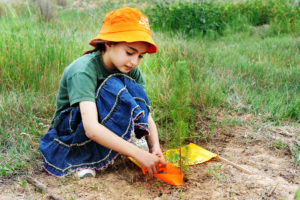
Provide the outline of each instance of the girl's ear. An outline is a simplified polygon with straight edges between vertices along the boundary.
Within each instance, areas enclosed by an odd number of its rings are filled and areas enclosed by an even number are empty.
[[[110,50],[111,46],[112,48],[112,43],[107,41],[103,44],[105,45],[105,52]]]
[[[111,42],[105,42],[105,46],[106,48],[111,47]]]

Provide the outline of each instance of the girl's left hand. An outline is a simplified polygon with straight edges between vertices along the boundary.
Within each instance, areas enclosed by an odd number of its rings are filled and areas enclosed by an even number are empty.
[[[162,159],[164,159],[164,157],[162,153],[161,148],[160,149],[159,145],[157,145],[153,146],[153,147],[149,149],[149,152],[157,156]]]

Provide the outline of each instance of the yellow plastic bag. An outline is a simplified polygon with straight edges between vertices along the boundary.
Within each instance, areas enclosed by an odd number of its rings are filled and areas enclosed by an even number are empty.
[[[181,147],[181,149],[182,161],[183,165],[193,165],[202,163],[208,161],[213,158],[217,156],[217,154],[215,154],[203,148],[192,143],[189,143],[191,144]],[[179,148],[177,149],[170,149],[163,153],[166,160],[174,165],[178,167],[179,166],[180,158]]]

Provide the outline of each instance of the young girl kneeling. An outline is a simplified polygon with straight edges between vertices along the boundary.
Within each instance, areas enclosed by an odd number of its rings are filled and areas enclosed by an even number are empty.
[[[95,169],[101,169],[112,163],[119,153],[132,157],[136,160],[152,175],[157,172],[158,167],[165,164],[159,142],[157,129],[150,113],[149,101],[143,87],[145,83],[138,66],[145,53],[155,53],[157,48],[151,36],[148,20],[141,12],[132,8],[122,8],[107,14],[100,32],[90,43],[95,49],[87,52],[68,66],[65,70],[61,78],[56,104],[56,109],[51,126],[40,142],[39,147],[43,157],[44,167],[50,174],[57,176],[63,176],[75,170],[80,178],[90,175],[95,176]],[[147,141],[149,152],[131,143],[132,138],[137,138],[136,141],[143,141],[144,135]]]

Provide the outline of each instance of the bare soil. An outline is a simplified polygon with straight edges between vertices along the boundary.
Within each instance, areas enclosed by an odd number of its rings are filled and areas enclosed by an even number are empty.
[[[255,128],[248,126],[244,127],[240,126],[228,127],[217,130],[215,135],[206,143],[199,143],[197,144],[232,161],[253,172],[252,176],[216,159],[210,161],[203,164],[187,167],[183,186],[173,186],[156,179],[152,179],[142,174],[139,168],[125,158],[119,158],[117,162],[103,171],[97,173],[96,178],[90,178],[79,179],[72,176],[61,178],[57,178],[48,174],[40,167],[34,167],[30,173],[32,178],[36,179],[47,186],[51,193],[55,193],[64,199],[100,200],[141,199],[147,200],[152,199],[158,200],[197,199],[205,200],[216,199],[248,200],[255,199],[293,199],[294,194],[300,184],[300,167],[296,165],[290,151],[297,142],[300,143],[300,128],[285,126],[277,127],[270,125],[260,125],[260,128]],[[40,192],[32,185],[26,182],[25,176],[0,181],[0,199],[4,200],[33,199],[49,199],[49,192]]]

